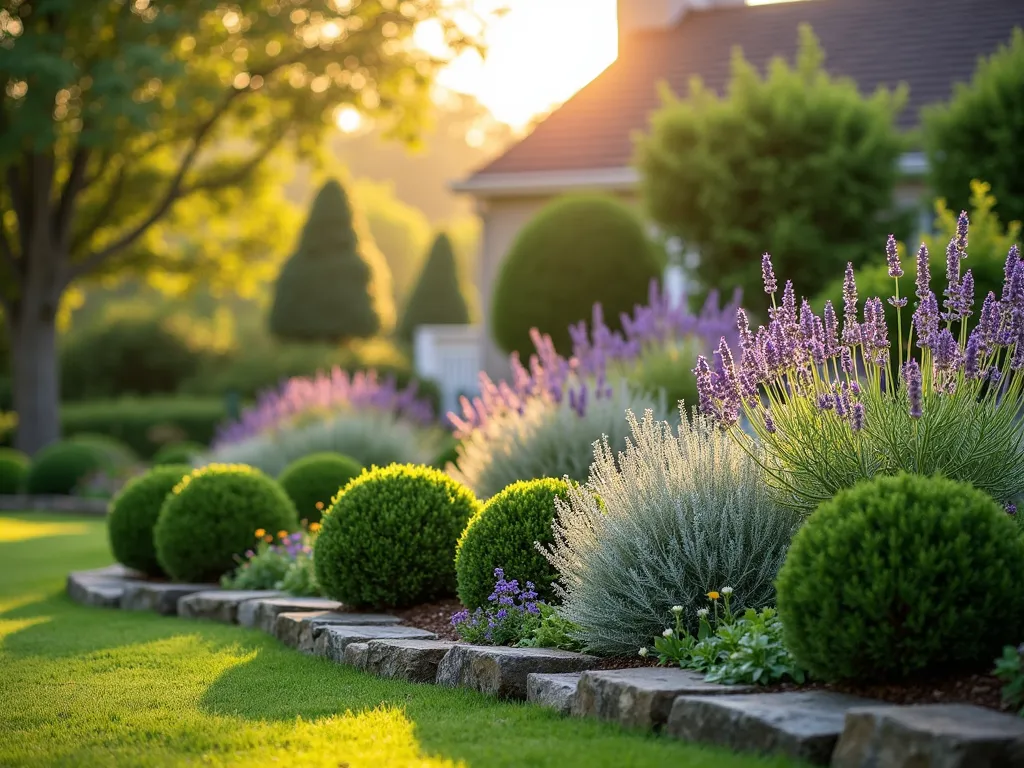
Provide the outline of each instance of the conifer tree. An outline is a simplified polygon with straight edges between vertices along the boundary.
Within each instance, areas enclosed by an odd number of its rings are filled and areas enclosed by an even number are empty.
[[[318,193],[302,232],[297,250],[285,264],[277,280],[270,318],[270,332],[281,338],[298,341],[340,341],[348,339],[369,337],[390,331],[394,324],[395,311],[392,298],[390,273],[386,263],[354,210],[344,189],[338,181],[330,180]]]
[[[469,308],[460,283],[456,262],[451,242],[446,233],[440,233],[435,239],[417,282],[406,305],[399,328],[399,337],[412,342],[416,326],[434,324],[468,324],[470,320]]]

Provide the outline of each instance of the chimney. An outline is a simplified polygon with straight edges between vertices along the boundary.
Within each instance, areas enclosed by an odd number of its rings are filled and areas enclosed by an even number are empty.
[[[620,42],[635,32],[646,30],[670,27],[676,24],[689,12],[714,8],[745,5],[745,0],[617,0],[618,29]]]

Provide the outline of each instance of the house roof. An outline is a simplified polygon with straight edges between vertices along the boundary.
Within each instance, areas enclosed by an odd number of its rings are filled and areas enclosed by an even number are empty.
[[[536,127],[533,132],[458,186],[464,190],[505,187],[522,189],[584,172],[598,180],[610,169],[624,169],[632,164],[634,131],[647,128],[649,114],[659,106],[658,85],[665,81],[676,94],[686,95],[691,77],[698,74],[708,87],[722,94],[729,80],[732,48],[739,45],[746,59],[761,69],[776,55],[794,60],[800,23],[809,23],[824,48],[826,69],[834,75],[851,77],[864,93],[905,83],[909,86],[909,102],[897,121],[903,130],[917,126],[922,106],[949,98],[954,82],[970,80],[979,59],[1009,40],[1014,26],[1024,26],[1024,0],[806,0],[772,5],[723,7],[691,11],[672,27],[636,33],[620,43],[620,55],[614,63]],[[517,185],[516,180],[535,180]]]

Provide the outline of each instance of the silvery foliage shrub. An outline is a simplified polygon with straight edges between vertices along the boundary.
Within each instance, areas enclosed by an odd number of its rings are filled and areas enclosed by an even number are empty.
[[[773,605],[775,597],[773,583],[799,521],[798,515],[774,504],[756,460],[704,416],[688,417],[681,403],[681,424],[676,430],[647,411],[640,422],[631,412],[626,416],[631,433],[624,451],[616,455],[606,439],[597,444],[588,483],[570,489],[567,503],[556,499],[557,514],[553,528],[555,542],[545,553],[560,575],[554,589],[563,601],[562,616],[580,626],[580,639],[595,653],[633,655],[672,620],[671,606],[684,606],[683,622],[690,631],[698,630],[698,609],[706,604],[706,594],[727,584],[733,588],[733,603],[739,611]]]
[[[314,453],[329,451],[350,456],[364,466],[386,466],[393,463],[412,464],[428,464],[438,450],[440,440],[435,432],[385,412],[367,410],[360,412],[347,411],[322,421],[277,428],[234,443],[224,444],[215,449],[203,462],[247,464],[275,477],[295,460]]]
[[[533,398],[524,404],[522,414],[512,409],[493,417],[464,437],[460,448],[457,466],[449,465],[448,474],[473,490],[479,499],[488,499],[515,482],[546,477],[566,477],[581,482],[587,479],[594,454],[595,442],[603,439],[616,448],[623,448],[630,429],[623,414],[630,408],[656,409],[662,414],[665,406],[655,397],[636,393],[623,385],[616,388],[610,397],[591,400],[583,410],[566,400],[555,402],[549,399]]]

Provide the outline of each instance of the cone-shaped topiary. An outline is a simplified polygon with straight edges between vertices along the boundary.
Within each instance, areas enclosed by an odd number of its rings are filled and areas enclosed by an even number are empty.
[[[327,595],[353,608],[383,608],[408,606],[451,595],[456,585],[454,562],[456,543],[467,522],[479,510],[479,503],[469,490],[438,470],[422,466],[395,464],[365,472],[349,484],[322,519],[322,528],[315,544],[314,563],[318,581]]]
[[[107,519],[109,539],[112,551],[117,561],[128,567],[152,576],[163,576],[164,572],[157,559],[153,538],[154,528],[164,501],[171,492],[193,468],[188,464],[168,464],[154,468],[142,475],[131,479],[112,501]]]
[[[24,488],[30,462],[29,456],[19,451],[8,448],[0,448],[0,495],[20,493]]]
[[[182,441],[183,442],[168,443],[157,450],[152,460],[154,465],[177,464],[191,464],[194,458],[207,450],[206,446],[196,442]]]
[[[514,483],[490,499],[476,516],[471,519],[459,541],[456,556],[458,595],[463,604],[471,609],[488,605],[488,597],[493,592],[495,568],[502,568],[508,580],[517,579],[521,587],[531,581],[540,599],[550,603],[554,595],[551,584],[559,574],[536,547],[535,541],[547,546],[553,544],[552,523],[556,513],[554,499],[567,499],[569,487],[563,480],[545,478]]]
[[[329,508],[340,489],[362,472],[362,465],[353,458],[339,453],[321,452],[308,455],[293,462],[279,475],[278,481],[295,505],[300,519],[310,522],[319,522],[324,511]]]
[[[411,295],[405,307],[398,331],[399,337],[411,343],[417,326],[435,324],[468,324],[470,320],[468,305],[461,286],[451,241],[444,232],[437,236]]]
[[[210,464],[185,476],[165,499],[153,532],[158,563],[170,577],[179,582],[200,582],[215,581],[238,565],[238,559],[253,543],[255,531],[262,529],[270,536],[298,529],[298,519],[295,507],[278,483],[252,467],[235,464]]]
[[[369,337],[390,331],[394,325],[395,315],[389,269],[339,182],[331,179],[318,193],[307,221],[302,231],[298,248],[284,266],[277,280],[270,318],[270,331],[281,338],[300,341],[337,341],[345,339]]]
[[[535,351],[529,332],[534,327],[550,335],[558,351],[565,356],[572,352],[569,325],[591,318],[594,303],[601,302],[606,320],[614,331],[620,329],[620,313],[630,311],[647,300],[651,279],[661,276],[661,268],[655,250],[638,216],[626,205],[610,197],[592,194],[568,195],[549,204],[521,230],[504,261],[494,289],[491,314],[493,336],[498,345],[508,352],[518,351],[524,361]]]
[[[818,507],[794,538],[776,583],[779,615],[783,624],[786,644],[802,667],[821,679],[890,679],[951,668],[988,667],[1004,645],[1018,643],[1024,634],[1024,540],[1008,514],[986,494],[966,484],[946,479],[904,474],[863,481]]]

